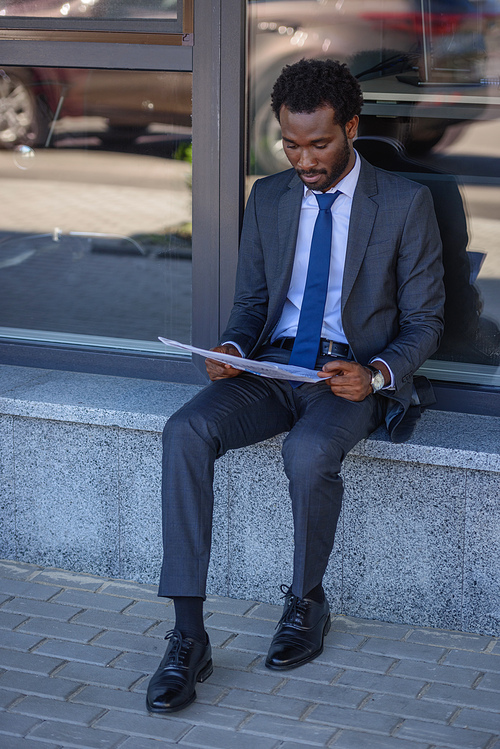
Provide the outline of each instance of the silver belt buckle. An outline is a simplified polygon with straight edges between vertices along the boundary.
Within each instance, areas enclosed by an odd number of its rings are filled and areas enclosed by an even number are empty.
[[[327,355],[332,355],[332,348],[333,342],[334,341],[330,340],[328,342],[328,348]]]

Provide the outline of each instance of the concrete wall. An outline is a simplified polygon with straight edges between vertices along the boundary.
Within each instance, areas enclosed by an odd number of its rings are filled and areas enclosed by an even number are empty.
[[[0,367],[0,504],[4,529],[0,538],[0,557],[147,582],[157,582],[161,559],[160,500],[161,432],[165,419],[196,391],[197,387],[27,368]],[[335,547],[324,583],[334,612],[369,618],[500,635],[500,418],[427,411],[409,444],[392,445],[383,429],[351,451],[344,464],[345,500]],[[280,584],[290,582],[292,554],[292,519],[278,438],[230,453],[218,462],[212,560],[208,592],[275,603],[280,601]]]

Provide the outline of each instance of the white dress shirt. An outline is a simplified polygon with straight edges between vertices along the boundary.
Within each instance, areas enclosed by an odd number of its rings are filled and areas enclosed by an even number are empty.
[[[360,167],[360,158],[356,155],[355,163],[350,172],[331,189],[327,193],[341,192],[331,207],[333,226],[329,276],[326,302],[321,337],[341,343],[347,343],[341,320],[341,295],[352,201],[359,177]],[[315,223],[319,212],[319,207],[313,191],[304,185],[304,192],[301,208],[294,261],[290,285],[281,316],[272,336],[272,342],[278,338],[296,336],[308,269],[310,250]]]

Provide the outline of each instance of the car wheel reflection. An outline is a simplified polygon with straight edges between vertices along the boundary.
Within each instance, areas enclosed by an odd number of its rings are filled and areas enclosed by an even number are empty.
[[[48,132],[48,118],[45,114],[42,102],[37,99],[28,81],[24,81],[16,75],[0,69],[0,145],[7,146],[22,144],[40,144],[44,142]]]
[[[254,169],[255,173],[260,173],[264,174],[279,171],[289,167],[289,163],[282,149],[281,131],[280,126],[269,104],[269,101],[264,101],[255,114],[254,141],[254,148],[253,159],[255,160]]]

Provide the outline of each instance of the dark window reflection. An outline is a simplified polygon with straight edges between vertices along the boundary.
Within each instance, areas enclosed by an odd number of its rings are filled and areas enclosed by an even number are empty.
[[[73,341],[89,344],[163,350],[157,335],[190,341],[191,319],[191,74],[92,70],[5,68],[0,69],[0,177],[2,188],[2,211],[0,215],[0,334],[39,339]]]
[[[443,246],[444,279],[446,291],[444,336],[439,350],[432,358],[490,365],[500,365],[500,330],[494,319],[482,314],[484,307],[483,297],[476,281],[486,254],[480,251],[468,251],[469,239],[465,204],[456,177],[452,174],[438,169],[430,153],[426,159],[427,163],[411,158],[404,144],[411,131],[411,122],[406,118],[379,118],[367,115],[360,119],[360,136],[355,143],[356,150],[374,165],[400,174],[427,186],[432,194]]]
[[[401,173],[428,186],[433,196],[443,243],[446,291],[446,331],[441,347],[428,367],[436,378],[500,384],[497,372],[500,360],[500,8],[495,3],[460,0],[404,0],[397,4],[368,0],[361,4],[350,0],[324,4],[309,0],[298,3],[270,0],[249,3],[250,132],[248,161],[250,175],[266,174],[290,167],[281,147],[280,130],[268,103],[271,86],[283,66],[305,57],[331,58],[346,61],[361,83],[365,99],[356,149],[378,167]]]

